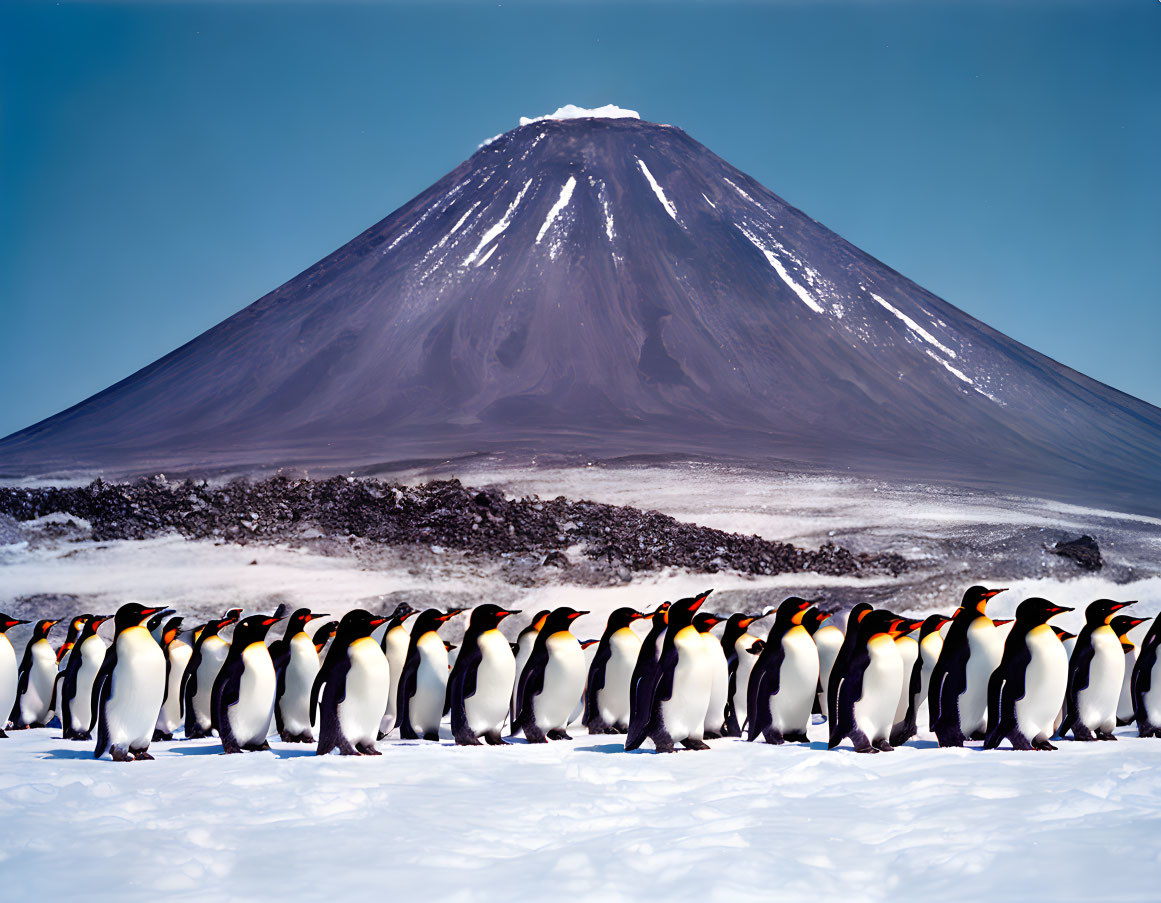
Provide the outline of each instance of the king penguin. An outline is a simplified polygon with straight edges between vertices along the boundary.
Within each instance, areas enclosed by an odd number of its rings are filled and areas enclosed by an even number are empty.
[[[989,726],[984,749],[995,749],[1005,739],[1017,750],[1052,750],[1056,748],[1049,742],[1067,685],[1068,662],[1062,644],[1047,622],[1050,618],[1073,609],[1055,605],[1044,598],[1025,599],[1017,608],[1015,621],[1007,637],[1001,661],[991,678],[989,689]]]
[[[755,644],[763,641],[746,631],[760,616],[736,613],[729,618],[723,631],[721,643],[726,656],[728,674],[726,710],[722,734],[727,737],[741,737],[742,728],[747,722],[747,698],[749,678],[758,655],[754,650]]]
[[[631,722],[624,749],[631,750],[638,749],[646,738],[652,739],[659,752],[673,752],[675,742],[681,742],[687,749],[702,750],[709,748],[703,739],[705,718],[712,689],[712,673],[704,642],[693,623],[694,615],[709,595],[707,591],[695,597],[682,599],[669,609],[666,633],[654,678],[649,685],[642,687],[647,696],[649,717],[643,725],[638,721]]]
[[[518,634],[515,651],[516,682],[513,686],[510,716],[510,722],[514,725],[516,720],[517,706],[517,692],[519,679],[534,647],[538,633],[542,628],[551,610],[542,610],[535,613],[530,621]],[[513,737],[518,733],[513,727]]]
[[[30,622],[13,618],[0,612],[0,720],[0,738],[6,738],[7,734],[4,729],[8,719],[4,714],[12,711],[17,697],[18,670],[15,652],[6,634],[10,628]]]
[[[386,624],[381,644],[389,669],[388,703],[378,734],[379,740],[384,738],[396,727],[397,717],[397,702],[399,677],[402,673],[410,644],[410,631],[406,623],[408,619],[420,613],[407,602],[399,602]]]
[[[656,682],[663,637],[667,629],[670,604],[667,600],[657,607],[650,616],[651,622],[650,628],[642,643],[630,682],[630,715],[628,731],[633,731],[635,724],[638,730],[644,730],[649,720],[652,689]]]
[[[317,653],[321,656],[328,643],[332,640],[336,634],[339,623],[336,619],[323,624],[319,628],[314,631],[312,638]]]
[[[371,615],[367,610],[356,609],[343,616],[312,689],[308,707],[313,728],[316,711],[320,727],[316,755],[326,755],[337,748],[341,755],[381,755],[375,744],[387,703],[389,680],[387,659],[380,645],[371,638],[372,632],[389,618]]]
[[[903,663],[895,643],[896,634],[905,621],[885,611],[869,611],[857,621],[848,625],[847,636],[854,636],[841,671],[837,662],[831,680],[837,683],[830,726],[829,748],[834,749],[843,739],[850,738],[856,752],[869,753],[892,750],[889,737],[903,679]]]
[[[940,614],[933,614],[924,619],[920,628],[917,655],[909,675],[905,670],[904,681],[907,687],[908,705],[902,720],[897,722],[892,729],[890,740],[892,746],[901,746],[917,734],[918,715],[926,701],[931,675],[943,645],[942,627],[952,619]]]
[[[896,736],[896,728],[902,733],[910,706],[911,697],[910,688],[910,679],[919,656],[918,639],[912,635],[921,628],[924,622],[920,620],[905,620],[900,625],[900,634],[895,640],[904,668],[904,676],[899,701],[896,709],[892,731],[892,737]],[[892,738],[891,745],[899,745]]]
[[[1075,740],[1115,740],[1116,712],[1124,675],[1125,658],[1120,642],[1110,623],[1114,613],[1134,603],[1100,599],[1090,604],[1085,611],[1086,621],[1069,660],[1067,693],[1065,698],[1064,717],[1059,729],[1062,737],[1071,730]]]
[[[630,712],[629,690],[633,672],[641,649],[641,639],[633,630],[631,624],[647,616],[629,607],[621,607],[611,614],[588,672],[585,690],[585,707],[583,721],[590,734],[611,734],[624,733],[628,727]]]
[[[114,761],[151,760],[148,748],[165,691],[165,655],[144,625],[147,619],[158,612],[160,608],[145,608],[135,602],[120,606],[115,618],[115,638],[107,650],[93,687],[93,717],[97,725],[97,737],[94,758],[100,758],[108,748]]]
[[[703,739],[720,739],[723,735],[729,679],[729,667],[721,641],[711,632],[712,628],[727,620],[715,614],[699,612],[694,619],[694,625],[700,634],[705,645],[711,671],[711,686],[710,697],[703,728]]]
[[[498,629],[502,620],[520,611],[505,609],[491,602],[474,608],[449,679],[447,690],[447,704],[450,711],[452,735],[457,745],[480,745],[479,737],[484,737],[489,745],[504,745],[500,731],[508,713],[511,689],[515,681],[515,659],[508,641]]]
[[[83,741],[91,740],[90,728],[93,721],[91,708],[93,684],[103,662],[106,652],[105,642],[96,634],[99,626],[113,617],[108,615],[96,616],[89,614],[77,638],[66,662],[58,693],[59,709],[63,739]]]
[[[59,619],[46,619],[37,622],[25,648],[24,654],[18,669],[17,697],[11,713],[12,729],[20,729],[45,727],[53,717],[52,698],[57,670],[57,656],[47,637],[53,626],[59,623]]]
[[[183,617],[175,617],[168,620],[162,631],[161,645],[166,657],[166,689],[153,736],[154,741],[170,741],[183,722],[182,711],[181,683],[192,654],[192,647],[181,637]]]
[[[85,613],[76,616],[71,619],[65,640],[57,651],[57,659],[58,665],[63,664],[66,660],[78,639],[80,634],[86,623],[93,615]]]
[[[1161,615],[1155,617],[1141,645],[1140,652],[1135,663],[1131,680],[1131,692],[1134,708],[1134,719],[1137,725],[1139,737],[1161,737],[1161,657],[1158,653],[1161,648]]]
[[[521,730],[530,743],[572,739],[565,730],[577,700],[583,695],[586,675],[584,655],[579,642],[569,629],[575,620],[588,612],[559,606],[545,618],[524,668],[517,677],[517,708],[512,731]]]
[[[807,732],[819,682],[819,656],[813,640],[802,623],[804,616],[814,603],[798,597],[789,597],[778,606],[767,640],[750,676],[747,707],[749,716],[748,740],[752,742],[761,735],[767,743],[807,742]]]
[[[212,732],[212,721],[211,696],[213,685],[229,651],[229,645],[220,635],[220,631],[235,622],[237,617],[232,610],[222,618],[209,621],[197,636],[189,662],[183,676],[181,686],[181,697],[185,715],[185,739],[197,739],[210,736]]]
[[[441,626],[461,611],[457,608],[445,613],[434,609],[428,609],[417,616],[411,633],[409,647],[398,682],[397,713],[400,738],[438,741],[440,724],[445,710],[449,675],[448,652],[437,632]]]
[[[838,686],[846,672],[850,656],[858,640],[859,633],[858,626],[864,618],[873,610],[871,605],[864,601],[855,605],[848,613],[841,643],[832,663],[827,682],[823,686],[826,692],[826,706],[823,714],[827,717],[828,723],[833,722],[832,713],[835,707]]]
[[[1136,645],[1129,637],[1129,633],[1138,626],[1146,622],[1148,618],[1134,618],[1125,614],[1113,618],[1110,625],[1118,637],[1125,655],[1125,673],[1117,708],[1117,726],[1125,726],[1133,723],[1134,715],[1131,688],[1131,680],[1138,653]]]
[[[814,640],[820,664],[818,690],[812,713],[817,711],[826,721],[826,687],[829,681],[829,673],[842,642],[843,636],[842,631],[829,622],[833,614],[815,607],[808,610],[803,618],[803,625]]]
[[[225,754],[269,750],[268,736],[275,709],[276,679],[273,662],[265,640],[268,630],[282,618],[253,615],[240,621],[235,628],[227,656],[215,679],[211,695],[212,728],[217,729]]]
[[[292,612],[282,638],[270,644],[270,654],[274,666],[276,680],[275,723],[280,739],[286,742],[312,743],[315,739],[311,728],[312,718],[308,708],[311,691],[321,665],[315,643],[306,628],[309,623],[329,615],[312,612],[305,607]]]
[[[992,674],[1002,658],[1003,648],[997,645],[997,630],[986,614],[986,604],[1004,589],[987,589],[979,585],[968,588],[944,641],[940,656],[933,670],[928,698],[930,725],[941,747],[961,747],[967,739],[981,737],[986,734],[988,685]]]

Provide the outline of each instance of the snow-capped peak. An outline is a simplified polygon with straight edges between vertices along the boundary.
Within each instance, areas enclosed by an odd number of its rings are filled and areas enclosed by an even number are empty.
[[[557,109],[554,113],[536,117],[520,117],[520,125],[523,126],[540,121],[549,120],[560,120],[590,118],[624,118],[641,119],[637,111],[623,108],[610,104],[601,107],[588,109],[571,104],[567,104]]]

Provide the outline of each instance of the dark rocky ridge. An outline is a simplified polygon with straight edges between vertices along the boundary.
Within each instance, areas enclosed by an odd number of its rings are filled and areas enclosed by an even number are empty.
[[[899,554],[855,554],[829,543],[815,550],[685,523],[657,512],[560,497],[550,500],[528,497],[509,499],[496,489],[470,489],[456,480],[430,482],[413,488],[366,478],[336,477],[323,481],[275,477],[257,482],[239,480],[221,485],[156,478],[127,483],[94,482],[84,487],[0,488],[0,513],[24,522],[60,511],[89,522],[95,540],[141,539],[174,532],[190,538],[214,538],[239,543],[288,541],[314,533],[332,537],[358,537],[388,546],[437,546],[490,557],[512,554],[544,556],[545,566],[567,570],[567,557],[555,553],[579,545],[588,559],[636,572],[675,567],[708,574],[726,570],[755,575],[804,572],[838,575],[869,573],[899,575],[909,566]]]

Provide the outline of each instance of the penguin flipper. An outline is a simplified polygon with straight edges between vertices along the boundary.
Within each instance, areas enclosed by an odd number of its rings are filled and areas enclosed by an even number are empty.
[[[538,638],[521,674],[517,689],[517,700],[515,716],[512,725],[513,730],[526,730],[527,725],[534,725],[534,699],[543,690],[544,674],[548,661],[547,645]]]
[[[1079,715],[1078,703],[1079,693],[1089,686],[1091,665],[1095,652],[1091,639],[1091,630],[1086,626],[1079,636],[1069,661],[1069,669],[1064,708],[1064,717],[1058,732],[1062,737],[1076,725]]]
[[[767,641],[751,674],[747,691],[747,708],[749,716],[749,726],[747,739],[751,742],[764,733],[772,723],[769,700],[778,693],[780,686],[780,671],[784,658],[784,649],[781,636],[772,636]]]
[[[99,759],[109,747],[110,739],[105,707],[111,694],[112,676],[116,661],[116,642],[109,649],[94,681],[92,696],[91,718],[89,728],[91,734],[95,722],[97,729],[97,740],[94,752],[94,758]]]
[[[605,685],[606,677],[606,665],[611,656],[611,646],[607,636],[604,636],[590,666],[586,678],[582,724],[587,727],[595,718],[599,718],[598,695]]]
[[[418,651],[413,638],[411,646],[399,679],[397,696],[396,719],[401,739],[418,739],[418,735],[410,722],[410,701],[416,690],[418,670],[420,660]]]
[[[211,729],[217,729],[224,750],[228,753],[241,752],[241,746],[233,733],[228,709],[239,701],[241,677],[244,670],[244,664],[240,656],[231,656],[224,664],[216,678],[211,693]]]
[[[893,726],[889,741],[892,746],[901,746],[917,734],[917,701],[922,681],[922,653],[920,653],[913,664],[908,683],[908,706],[903,718],[899,723]]]
[[[320,712],[320,727],[316,755],[326,755],[338,747],[342,753],[350,754],[350,742],[342,735],[338,713],[338,708],[345,699],[346,678],[351,666],[349,659],[345,654],[342,658],[328,659],[328,663],[332,666],[321,671],[312,689],[311,715],[312,719],[319,699],[319,689],[325,683],[325,689],[322,693]]]
[[[183,674],[180,685],[181,701],[181,707],[187,738],[194,736],[196,732],[196,720],[194,702],[197,692],[197,673],[200,667],[201,659],[201,641],[195,644],[194,650]]]
[[[452,732],[458,738],[471,733],[466,714],[466,700],[475,694],[477,686],[478,667],[482,661],[482,655],[478,643],[470,643],[465,642],[452,669],[445,696],[445,714],[450,711]]]
[[[932,687],[929,699],[929,713],[931,717],[931,730],[937,734],[952,737],[958,735],[962,738],[962,728],[959,722],[959,698],[966,687],[966,670],[970,652],[966,639],[955,643],[945,642],[932,677]]]

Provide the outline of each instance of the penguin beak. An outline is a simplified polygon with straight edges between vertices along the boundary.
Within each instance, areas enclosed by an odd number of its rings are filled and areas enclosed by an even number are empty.
[[[5,629],[9,629],[15,626],[30,623],[29,621],[25,620],[12,619],[8,619],[5,623]]]
[[[406,620],[418,614],[418,611],[409,611],[400,617],[401,623]]]
[[[519,610],[502,610],[497,613],[498,618],[502,619],[512,615],[519,614],[522,612]]]
[[[1053,605],[1050,609],[1050,613],[1049,617],[1053,617],[1059,614],[1075,610],[1073,608],[1061,606]]]
[[[568,616],[568,620],[572,621],[582,616],[586,615],[590,613],[589,611],[572,611]]]
[[[688,610],[692,613],[697,611],[704,603],[709,594],[707,592],[706,594],[696,597],[691,605]]]
[[[1118,611],[1132,605],[1136,604],[1136,601],[1130,601],[1126,602],[1115,603],[1113,607],[1113,611]]]
[[[987,590],[982,597],[985,601],[990,599],[1003,592],[1007,591],[1006,588],[1001,588],[997,589]]]
[[[269,617],[263,619],[262,624],[264,626],[269,627],[285,619],[281,617]]]
[[[388,622],[389,618],[385,617],[373,617],[370,622],[372,629],[382,625]]]
[[[326,613],[309,613],[306,618],[306,624],[314,620],[323,618],[331,616]]]

